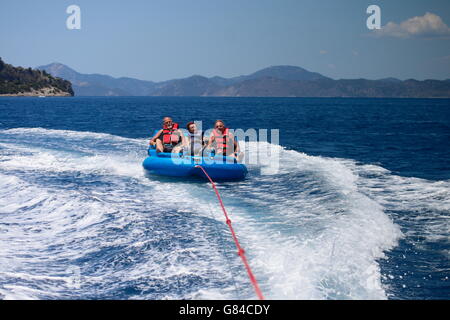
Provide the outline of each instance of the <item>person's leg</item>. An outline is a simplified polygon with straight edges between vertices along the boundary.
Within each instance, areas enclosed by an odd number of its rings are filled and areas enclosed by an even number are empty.
[[[172,150],[172,153],[178,153],[180,152],[182,147],[181,145],[179,145],[175,146]]]
[[[237,155],[235,153],[231,153],[227,155],[227,156],[235,159],[238,160]]]
[[[193,155],[198,156],[202,156],[203,152],[203,147],[201,146],[195,146],[193,151]]]
[[[159,152],[163,152],[164,148],[164,147],[161,140],[159,139],[157,139],[156,142],[156,151]]]
[[[175,146],[174,146],[171,152],[175,153],[179,153],[183,151],[182,150],[184,146],[184,144],[183,143],[179,143]]]
[[[227,149],[226,156],[235,158],[236,160],[237,158],[237,157],[235,153],[232,149]]]

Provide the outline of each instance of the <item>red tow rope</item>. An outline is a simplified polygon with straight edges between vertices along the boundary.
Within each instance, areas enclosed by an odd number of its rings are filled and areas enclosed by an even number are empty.
[[[244,249],[240,245],[236,235],[232,226],[226,210],[215,184],[211,178],[207,173],[203,167],[197,164],[196,167],[200,168],[209,180],[215,192],[220,204],[226,219],[226,224],[228,225],[232,235],[233,239],[238,250],[238,254],[241,258],[246,269],[251,282],[259,299],[264,300],[262,293],[258,285],[257,281],[252,272],[246,257]]]

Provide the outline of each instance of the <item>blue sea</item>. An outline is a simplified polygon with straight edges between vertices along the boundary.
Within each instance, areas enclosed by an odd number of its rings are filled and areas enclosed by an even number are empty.
[[[209,183],[145,175],[142,166],[151,134],[161,126],[162,117],[169,115],[183,127],[190,120],[202,120],[204,130],[216,119],[224,119],[229,128],[279,129],[279,142],[239,141],[246,154],[265,158],[259,148],[268,145],[278,150],[279,170],[264,170],[267,164],[249,164],[247,179],[237,182],[222,182],[217,184],[239,240],[266,299],[397,299],[450,299],[450,99],[235,98],[173,97],[73,97],[69,98],[0,98],[0,299],[257,299],[239,257],[214,193]]]

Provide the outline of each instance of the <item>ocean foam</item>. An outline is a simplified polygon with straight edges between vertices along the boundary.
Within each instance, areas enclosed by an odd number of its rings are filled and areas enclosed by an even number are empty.
[[[145,178],[140,162],[145,158],[146,139],[128,139],[107,134],[36,128],[0,130],[0,293],[7,298],[46,298],[109,297],[143,299],[251,299],[255,298],[244,269],[241,265],[214,194],[207,183],[189,183]],[[239,238],[265,296],[270,299],[386,299],[378,261],[404,236],[394,219],[405,219],[386,214],[387,209],[404,206],[408,210],[418,207],[431,210],[431,216],[418,215],[411,220],[424,225],[430,238],[448,235],[449,182],[432,182],[420,179],[399,177],[376,165],[361,165],[351,160],[313,156],[276,146],[280,159],[279,172],[270,171],[270,163],[250,165],[248,179],[237,183],[219,183],[218,186]],[[252,143],[245,148],[263,158],[268,143]],[[71,266],[79,268],[81,275],[81,287],[73,289]]]

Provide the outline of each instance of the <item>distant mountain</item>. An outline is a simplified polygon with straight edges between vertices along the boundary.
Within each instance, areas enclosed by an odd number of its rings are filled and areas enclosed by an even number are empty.
[[[201,96],[214,95],[215,92],[221,88],[221,86],[213,81],[203,76],[196,75],[187,78],[172,80],[157,84],[149,91],[149,95],[156,96]]]
[[[388,97],[407,98],[443,98],[450,97],[450,83],[445,81],[433,80],[418,81],[416,80],[410,80],[395,82],[390,81],[358,79],[352,80],[339,80],[325,79],[310,81],[292,81],[273,78],[264,78],[245,81],[220,89],[215,95],[224,96],[231,96],[250,97],[254,96],[263,97],[371,97],[384,98]]]
[[[94,74],[81,74],[66,66],[58,63],[37,67],[51,74],[71,81],[76,95],[95,96],[122,96],[126,95],[143,96],[235,96],[292,97],[407,97],[411,98],[440,97],[450,97],[450,81],[428,80],[423,81],[411,80],[403,81],[392,77],[377,80],[357,79],[346,79],[334,80],[317,73],[295,66],[273,66],[263,69],[251,74],[228,78],[217,76],[209,78],[198,75],[185,78],[158,82],[147,81],[130,78],[114,78],[106,75]]]
[[[63,78],[71,81],[76,96],[133,96],[148,95],[150,90],[154,86],[154,82],[124,77],[120,78],[114,78],[108,75],[94,74],[83,74],[79,73],[65,65],[60,63],[54,63],[47,65],[38,67],[38,69],[43,70],[55,76]]]
[[[243,75],[231,78],[224,78],[217,76],[208,79],[221,86],[227,86],[242,82],[248,80],[264,78],[274,78],[284,80],[298,80],[307,81],[325,79],[331,79],[318,73],[308,71],[302,68],[294,66],[283,66],[272,66],[258,71],[249,75]]]
[[[249,75],[245,75],[233,78],[232,79],[235,83],[244,81],[248,80],[266,78],[274,78],[282,80],[296,80],[307,81],[318,80],[331,79],[318,73],[308,71],[302,68],[294,66],[285,66],[272,66],[258,71],[254,73]]]
[[[396,78],[390,77],[387,78],[380,79],[377,81],[383,81],[385,82],[398,83],[402,81]]]
[[[71,84],[69,81],[59,78],[53,76],[44,71],[38,70],[34,70],[30,68],[15,67],[9,64],[4,63],[0,57],[0,95],[17,96],[73,96],[74,94]]]

